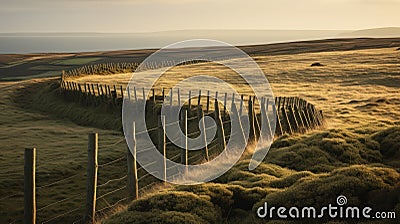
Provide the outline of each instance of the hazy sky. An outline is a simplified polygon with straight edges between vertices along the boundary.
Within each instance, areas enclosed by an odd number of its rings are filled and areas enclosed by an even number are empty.
[[[360,29],[391,26],[400,26],[400,0],[0,0],[0,32],[136,32],[190,29]]]

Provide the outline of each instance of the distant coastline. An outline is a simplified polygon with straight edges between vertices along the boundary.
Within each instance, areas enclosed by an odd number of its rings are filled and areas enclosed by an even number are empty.
[[[16,54],[39,53],[65,53],[88,52],[123,50],[157,49],[176,42],[191,39],[213,39],[223,41],[233,45],[252,45],[314,40],[333,38],[380,37],[400,37],[400,28],[396,27],[388,27],[386,28],[380,28],[360,30],[352,31],[354,30],[181,30],[140,33],[102,33],[96,32],[54,33],[50,32],[36,33],[0,33],[0,54]]]

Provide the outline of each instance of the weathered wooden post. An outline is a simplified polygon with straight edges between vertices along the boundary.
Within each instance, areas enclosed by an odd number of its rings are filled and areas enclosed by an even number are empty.
[[[191,107],[191,90],[189,90],[188,103],[188,111],[190,115]]]
[[[284,133],[282,127],[280,118],[281,118],[280,114],[279,113],[279,109],[278,111],[276,105],[273,105],[272,110],[273,108],[273,113],[275,113],[276,117],[275,115],[276,123],[276,132],[278,136],[283,134]]]
[[[156,105],[156,99],[155,90],[156,89],[152,88],[153,102],[154,105]]]
[[[35,181],[36,157],[36,148],[26,148],[24,154],[24,224],[36,224],[36,185]]]
[[[255,109],[256,96],[253,96],[253,102],[252,100],[253,108],[254,124],[255,129],[256,139],[258,139],[260,135],[261,131],[261,126],[256,112]],[[261,116],[260,114],[260,118],[261,120]],[[260,106],[261,108],[261,105]]]
[[[243,116],[242,115],[243,105],[244,97],[245,96],[241,95],[241,98],[239,112],[239,117]]]
[[[287,107],[288,111],[288,118],[291,125],[292,129],[294,132],[298,132],[299,130],[299,124],[295,116],[294,111],[292,107],[293,106],[289,106]]]
[[[197,107],[200,108],[201,106],[201,90],[199,90],[198,98]]]
[[[173,90],[171,87],[170,92],[170,109],[172,109],[173,101]]]
[[[121,98],[123,99],[124,97],[124,93],[122,85],[120,87]]]
[[[132,130],[133,145],[132,152],[128,147],[127,158],[127,167],[128,171],[127,178],[127,185],[129,200],[133,200],[136,199],[136,201],[139,197],[138,190],[138,176],[137,172],[136,153],[137,148],[136,141],[136,130],[135,123],[133,123]]]
[[[98,133],[90,133],[88,136],[88,156],[87,179],[87,185],[86,204],[85,223],[95,223],[96,200],[97,175],[98,167]]]
[[[185,171],[187,175],[188,157],[188,143],[187,134],[188,130],[187,121],[187,110],[182,110],[181,115],[180,123],[181,127],[181,130],[183,130],[184,136],[182,136],[181,140],[181,144],[184,148],[181,149],[181,163],[185,165],[186,167]]]
[[[250,95],[249,97],[248,104],[248,116],[250,128],[249,129],[249,140],[255,140],[256,137],[255,128],[254,112],[252,100]]]
[[[273,137],[272,131],[270,125],[270,121],[268,117],[267,111],[268,99],[262,98],[260,106],[261,116],[261,120],[262,124],[260,136],[266,136],[262,133],[268,133],[267,137],[269,138],[265,140],[271,140]],[[260,140],[264,140],[266,139],[262,139]]]
[[[181,98],[180,94],[180,90],[178,87],[177,91],[178,97],[178,106],[180,109],[181,103]]]
[[[217,133],[219,140],[220,145],[223,150],[226,150],[226,145],[224,129],[223,124],[221,118],[219,107],[219,104],[217,99],[215,99],[214,108],[215,115],[215,119],[217,127]]]
[[[239,110],[238,112],[235,102],[235,98],[233,93],[233,95],[231,109],[231,121],[237,120],[238,121],[239,131],[237,138],[242,138],[242,139],[246,145],[247,144],[247,140],[244,132],[242,124],[241,117],[239,114]],[[231,134],[232,136],[232,133]]]
[[[206,110],[207,115],[209,112],[209,104],[210,96],[210,92],[208,89],[207,93],[207,97],[206,102],[207,100]]]
[[[202,109],[200,108],[198,108],[198,118],[199,116],[198,120],[202,119],[201,126],[202,131],[204,134],[204,141],[205,147],[204,152],[204,156],[208,162],[209,160],[209,156],[207,140],[206,130],[205,123],[204,114]]]
[[[165,116],[162,116],[162,134],[163,138],[162,139],[163,151],[164,161],[163,159],[164,171],[164,183],[168,182],[167,181],[167,163],[166,158],[167,160],[166,145],[166,125]]]
[[[227,108],[226,110],[227,102],[227,94],[225,91],[224,97],[224,101],[223,114],[222,118],[225,122],[226,112]]]
[[[137,96],[136,88],[134,85],[134,89],[133,92],[134,90],[134,94],[135,102],[137,102],[138,101]]]
[[[131,101],[131,94],[129,85],[128,83],[127,90],[128,100]]]
[[[293,132],[293,129],[292,128],[287,114],[286,109],[287,108],[283,107],[281,108],[283,119],[285,122],[286,128],[285,132],[289,133],[290,134],[294,133]]]

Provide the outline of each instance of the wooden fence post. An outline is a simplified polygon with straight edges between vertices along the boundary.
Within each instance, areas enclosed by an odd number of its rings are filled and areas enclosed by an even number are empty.
[[[138,189],[138,176],[137,172],[136,153],[136,136],[135,123],[133,123],[133,129],[132,127],[133,132],[132,136],[133,140],[133,147],[132,152],[130,151],[128,147],[127,158],[127,166],[128,170],[127,179],[127,184],[129,200],[137,199],[139,198]]]
[[[197,107],[200,108],[201,106],[201,90],[199,90],[198,99],[198,103]]]
[[[188,132],[187,119],[187,110],[182,110],[181,115],[180,124],[181,122],[181,129],[182,129],[184,133],[184,137],[181,140],[181,145],[185,146],[183,147],[185,148],[181,149],[181,163],[185,165],[186,167],[185,171],[187,175],[188,163],[188,141],[187,136]]]
[[[271,140],[273,137],[272,131],[270,125],[270,121],[268,117],[267,111],[268,99],[267,100],[263,97],[261,101],[260,107],[261,119],[261,126],[262,124],[260,136],[262,137],[265,135],[262,133],[268,133],[267,137],[269,138],[266,140]],[[265,139],[260,139],[263,140]]]
[[[24,224],[36,224],[36,186],[35,180],[36,152],[36,148],[26,148],[24,155]]]
[[[203,134],[204,132],[204,140],[205,148],[204,155],[206,159],[206,161],[209,161],[209,156],[207,140],[206,130],[205,123],[204,114],[202,109],[200,108],[198,108],[198,114],[201,119],[202,117],[202,123],[201,123]],[[200,122],[200,119],[199,120]]]
[[[221,118],[219,107],[219,104],[217,99],[215,99],[214,108],[215,115],[215,119],[217,127],[217,134],[219,139],[220,145],[224,151],[225,149],[226,151],[226,145],[224,129],[223,124]]]
[[[155,93],[156,95],[155,90],[153,87],[152,89],[153,103],[155,106],[156,104],[156,96]]]
[[[164,115],[160,118],[162,118],[162,133],[163,137],[162,141],[163,145],[163,153],[164,159],[163,163],[164,167],[164,183],[167,183],[167,163],[166,158],[167,160],[166,145],[166,124],[165,117]]]
[[[254,123],[256,138],[257,139],[259,138],[261,131],[261,127],[257,114],[255,110],[255,106],[256,98],[257,97],[253,96],[253,102],[252,100],[253,108],[252,106],[253,111]],[[261,113],[260,115],[260,120],[261,118]],[[260,106],[261,108],[261,105]]]
[[[290,134],[294,133],[293,132],[293,128],[292,130],[291,124],[288,117],[286,110],[286,108],[284,107],[281,108],[283,118],[285,122],[286,128],[288,129],[284,130],[284,131]]]
[[[224,103],[223,114],[222,118],[225,122],[226,117],[225,119],[226,115],[226,112],[227,108],[226,110],[227,106],[227,94],[225,91],[224,98]]]
[[[138,101],[137,96],[136,88],[134,85],[134,94],[135,102],[137,102]]]
[[[252,100],[250,95],[249,97],[248,104],[248,116],[250,128],[249,129],[249,140],[254,140],[256,139],[255,128],[254,112]]]
[[[131,94],[129,85],[128,83],[127,90],[128,100],[131,101]]]
[[[191,90],[189,90],[189,94],[188,98],[189,96],[188,101],[188,109],[189,107],[188,111],[190,115],[191,107]]]
[[[98,159],[97,161],[98,153],[98,133],[90,133],[88,136],[88,156],[87,179],[87,189],[86,202],[86,206],[85,223],[95,223],[96,200],[97,175],[98,167]]]
[[[280,119],[281,116],[279,114],[279,108],[278,111],[276,105],[274,105],[272,106],[273,112],[274,112],[276,116],[275,115],[276,123],[276,131],[278,136],[281,135],[283,135],[283,131]]]
[[[207,115],[209,112],[209,104],[210,96],[210,92],[208,89],[207,93],[207,97],[206,102],[207,100],[206,110]]]
[[[289,106],[287,107],[288,111],[288,117],[289,121],[291,124],[291,125],[293,132],[299,132],[300,129],[299,124],[294,113],[294,111],[292,107],[293,106]]]
[[[241,94],[241,98],[239,112],[239,114],[238,112],[240,118],[242,116],[243,104],[244,96],[242,95]]]
[[[238,112],[234,99],[234,94],[233,96],[231,108],[231,123],[236,118],[238,122],[239,128],[239,132],[240,132],[238,137],[236,138],[242,138],[242,139],[247,146],[247,139],[246,139],[242,124],[241,117],[239,114],[239,110]],[[231,134],[232,136],[232,133]]]
[[[172,109],[173,101],[173,90],[171,87],[170,92],[170,109]]]
[[[178,107],[182,106],[181,105],[181,99],[180,90],[178,87],[177,91],[178,99]]]

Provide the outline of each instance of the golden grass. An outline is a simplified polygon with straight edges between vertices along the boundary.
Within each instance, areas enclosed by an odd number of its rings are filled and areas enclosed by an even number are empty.
[[[344,130],[341,137],[323,140],[327,142],[334,141],[338,144],[344,144],[349,138],[369,139],[371,134],[389,127],[400,125],[399,98],[400,77],[398,68],[400,52],[392,48],[330,52],[254,57],[269,80],[275,95],[282,96],[300,96],[322,109],[327,119],[326,128]],[[37,147],[38,170],[37,179],[37,186],[44,185],[77,173],[85,173],[87,133],[95,131],[100,133],[100,164],[124,155],[127,147],[123,144],[102,149],[102,145],[112,144],[123,136],[118,132],[79,126],[65,119],[36,112],[29,106],[22,108],[14,102],[16,92],[20,89],[45,80],[32,80],[28,81],[0,83],[0,103],[2,107],[0,114],[1,129],[0,134],[1,155],[0,160],[0,197],[22,192],[23,186],[23,151],[25,147]],[[263,164],[253,172],[246,172],[248,160],[244,160],[236,169],[221,178],[220,182],[228,182],[245,187],[253,187],[268,186],[257,194],[276,192],[277,198],[283,189],[298,179],[313,181],[317,177],[324,178],[327,174],[316,174],[288,169],[280,166]],[[181,66],[171,69],[157,83],[158,88],[168,88],[187,77],[194,75],[212,75],[234,83],[243,94],[250,94],[250,90],[231,70],[213,63],[202,63],[193,65]],[[38,190],[38,208],[85,191],[85,178],[83,174],[64,183],[42,190]],[[23,200],[21,195],[0,201],[0,223],[6,223],[22,217]],[[306,148],[315,135],[322,134],[320,129],[302,135],[298,135],[285,139],[280,139],[277,143],[282,144],[277,150],[298,152],[296,146]],[[38,223],[53,216],[83,205],[84,195],[74,200],[55,206],[51,209],[38,212]],[[106,84],[126,84],[130,77],[129,73],[106,76],[88,76],[77,79],[81,82],[90,82]],[[127,172],[123,162],[112,169],[99,169],[99,183],[112,178],[122,176]],[[66,217],[67,222],[81,218],[83,208],[76,214]],[[99,193],[101,194],[124,184],[124,180]],[[123,191],[109,199],[124,198],[127,192]],[[313,62],[319,62],[326,66],[318,67],[309,67]],[[270,159],[279,158],[279,153],[271,151]],[[297,146],[286,145],[287,141],[300,142]],[[108,203],[99,199],[99,208],[104,207]],[[248,191],[251,200],[255,200]],[[60,100],[59,104],[66,103]]]

